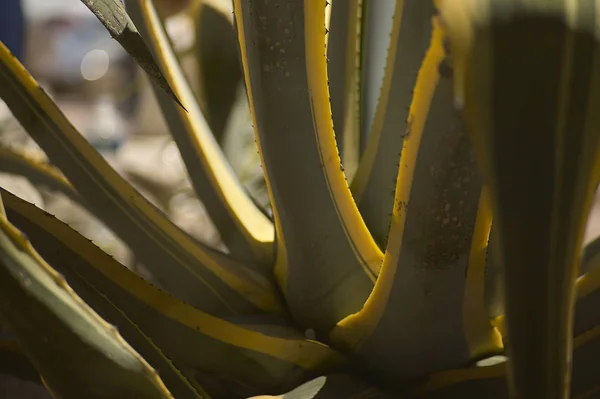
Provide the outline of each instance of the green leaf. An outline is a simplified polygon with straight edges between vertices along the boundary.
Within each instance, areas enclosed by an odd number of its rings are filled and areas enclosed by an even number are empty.
[[[180,106],[185,109],[183,105],[171,88],[168,83],[148,48],[124,8],[121,0],[81,0],[96,16],[105,27],[111,35],[135,60],[138,64],[148,75],[153,82],[154,82]]]
[[[360,398],[363,399],[387,399],[398,398],[398,396],[387,393],[380,389],[376,386],[354,375],[348,374],[334,374],[325,376],[324,385],[314,397],[314,399]],[[285,394],[283,399],[289,398]],[[290,399],[296,398],[290,395]],[[300,395],[298,399],[302,398]]]
[[[22,234],[4,218],[0,216],[0,313],[17,335],[23,347],[42,375],[45,383],[55,394],[63,399],[96,398],[150,398],[161,399],[172,398],[155,371],[125,342],[116,329],[102,319],[72,291],[64,279],[42,260]]]
[[[322,376],[308,382],[300,386],[289,392],[276,396],[258,396],[248,399],[335,399],[344,398],[367,399],[390,399],[398,396],[392,396],[380,390],[376,387],[370,384],[365,382],[355,375],[347,374],[331,374],[333,375]]]
[[[174,394],[177,399],[209,399],[209,395],[200,389],[194,388],[190,383],[143,331],[120,309],[106,296],[78,273],[78,269],[86,267],[93,267],[86,264],[87,258],[93,256],[97,263],[103,260],[116,262],[91,242],[49,214],[9,193],[2,189],[2,194],[8,219],[27,234],[29,239],[39,249],[39,253],[54,265],[60,265],[56,268],[66,276],[72,288],[106,320],[117,326],[120,334],[157,370],[168,389]],[[74,251],[68,247],[78,246],[79,251]],[[52,234],[61,237],[60,241]],[[94,299],[88,302],[89,297]]]
[[[383,83],[386,64],[386,60],[392,39],[392,34],[394,22],[399,22],[393,20],[400,14],[396,12],[399,6],[404,7],[399,1],[377,1],[363,0],[361,36],[361,48],[360,107],[361,115],[360,120],[361,124],[360,128],[361,152],[363,151],[375,117],[378,100],[384,87]],[[413,4],[430,3],[430,1],[426,1]]]
[[[73,201],[85,207],[86,204],[69,182],[59,170],[48,164],[37,161],[25,155],[5,147],[0,147],[0,171],[25,177],[33,184],[37,186],[41,186],[63,194]]]
[[[509,398],[507,378],[507,362],[483,367],[473,367],[443,371],[429,376],[426,382],[415,388],[414,393],[414,398],[437,399],[471,397],[498,399],[505,399]],[[574,349],[572,357],[572,371],[570,392],[570,397],[574,399],[586,399],[595,398],[598,393],[597,376],[596,370],[600,367],[600,325],[577,336],[573,340]],[[597,301],[596,306],[600,305]]]
[[[60,168],[95,214],[130,247],[158,281],[173,294],[190,303],[213,314],[226,315],[267,312],[276,313],[281,311],[281,304],[274,287],[270,281],[224,254],[199,243],[180,229],[122,178],[70,123],[30,75],[5,47],[0,44],[0,95],[22,125],[46,153],[53,164]]]
[[[196,29],[196,45],[195,49],[198,65],[199,95],[208,122],[217,141],[220,143],[236,100],[239,86],[243,84],[237,39],[233,27],[233,20],[231,12],[225,13],[210,3],[199,3],[198,11],[195,15]],[[221,2],[222,5],[229,2]],[[232,6],[230,1],[228,6]]]
[[[441,75],[439,66],[444,63],[443,32],[437,18],[433,22],[431,43],[418,76],[409,116],[410,133],[405,136],[398,177],[391,229],[381,273],[369,298],[361,311],[340,322],[332,334],[333,341],[357,353],[371,367],[393,383],[422,376],[432,371],[446,369],[482,356],[502,352],[502,336],[491,325],[485,305],[484,286],[486,251],[492,216],[488,193],[482,186],[471,144],[452,102],[452,79],[447,75]]]
[[[142,33],[150,44],[151,48],[177,95],[188,104],[189,112],[184,112],[171,101],[158,88],[154,89],[175,141],[179,149],[196,193],[204,205],[233,257],[261,267],[260,271],[264,271],[265,266],[272,263],[274,230],[272,222],[254,203],[240,183],[215,139],[204,116],[195,101],[193,92],[189,86],[169,42],[167,35],[150,0],[127,0],[128,8],[133,18],[137,21]]]
[[[575,296],[574,290],[586,221],[600,176],[600,115],[596,110],[600,105],[600,49],[596,27],[598,23],[595,2],[520,2],[502,1],[489,8],[486,1],[443,1],[444,22],[448,29],[456,79],[456,103],[462,111],[492,193],[495,231],[498,241],[498,260],[503,269],[507,335],[511,341],[508,350],[512,395],[516,398],[547,398],[561,396],[568,391],[570,362],[571,326]]]
[[[600,248],[598,239],[586,247],[585,251],[586,255],[581,266],[582,270],[588,270],[585,274],[578,278],[576,285],[577,299],[575,312],[573,333],[575,337],[574,343],[571,397],[576,398],[590,398],[592,393],[597,393],[597,378],[595,372],[600,365],[600,314],[597,310],[600,305]],[[504,399],[508,397],[506,378],[506,364],[498,364],[493,366],[459,369],[445,371],[431,375],[426,382],[416,388],[416,392],[421,394],[416,397],[434,398],[459,397],[469,395],[475,395],[479,397]],[[500,329],[504,331],[503,322],[503,316],[496,319]]]
[[[504,314],[503,281],[502,268],[497,259],[498,247],[497,249],[498,241],[492,224],[486,252],[485,279],[485,291],[484,291],[486,307],[488,310],[488,314],[491,319],[495,319],[499,316]]]
[[[170,388],[175,377],[174,373],[167,374],[169,365],[159,358],[156,349],[146,342],[146,337],[169,358],[188,380],[196,382],[215,398],[244,397],[267,393],[276,393],[295,387],[312,376],[335,371],[346,364],[346,359],[327,346],[307,339],[281,319],[269,315],[255,316],[239,316],[222,319],[214,317],[182,302],[154,287],[120,264],[66,225],[32,205],[13,196],[5,195],[7,215],[27,233],[42,255],[58,266],[83,299],[108,320],[116,325],[131,344],[157,368]]]
[[[493,321],[493,324],[501,327],[501,332],[506,340],[506,331],[504,331],[504,320],[505,306],[503,295],[504,295],[502,283],[503,279],[502,274],[502,267],[497,259],[498,247],[497,249],[498,242],[495,236],[493,227],[492,225],[487,251],[487,255],[485,275],[485,295],[486,306],[488,310],[488,314]],[[585,246],[583,253],[583,258],[579,267],[578,276],[581,277],[596,267],[600,262],[600,237]]]
[[[434,8],[432,0],[396,2],[390,41],[382,84],[373,118],[364,117],[374,121],[370,124],[365,148],[356,174],[351,182],[351,189],[359,209],[368,227],[379,246],[385,248],[388,238],[394,201],[395,188],[404,136],[410,134],[413,127],[409,123],[409,110],[418,73],[431,40],[432,22]],[[377,7],[376,2],[371,2],[369,7]]]
[[[351,181],[358,166],[360,154],[360,88],[361,66],[361,36],[363,5],[363,0],[340,0],[332,2],[329,32],[327,38],[327,52],[328,62],[327,66],[333,123],[337,145],[346,177]]]
[[[379,270],[382,254],[367,229],[352,198],[340,163],[333,130],[328,94],[325,51],[325,0],[288,3],[284,8],[276,2],[249,2],[240,0],[233,2],[249,101],[254,120],[255,135],[262,158],[275,219],[277,250],[275,273],[292,313],[301,326],[313,328],[319,334],[326,333],[338,320],[360,309],[371,290]]]
[[[586,246],[584,250],[585,255],[581,264],[580,270],[586,270],[578,278],[575,285],[576,291],[577,304],[574,321],[574,331],[577,333],[585,331],[600,323],[600,315],[596,310],[596,305],[600,299],[600,244],[600,237]],[[507,340],[506,322],[503,307],[499,307],[498,313],[491,315],[493,324],[498,327],[505,340]]]

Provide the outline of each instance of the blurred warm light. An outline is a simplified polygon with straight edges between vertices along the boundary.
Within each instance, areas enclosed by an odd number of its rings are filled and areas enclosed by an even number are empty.
[[[95,49],[88,52],[83,58],[81,64],[81,73],[84,79],[91,81],[97,80],[103,77],[107,72],[109,67],[110,61],[108,53],[104,50],[99,49]]]
[[[174,165],[181,162],[181,157],[179,151],[175,142],[171,141],[167,145],[164,149],[162,154],[162,158],[163,162],[169,165]]]
[[[183,13],[177,14],[166,19],[165,24],[165,28],[169,36],[172,40],[175,51],[181,52],[193,47],[195,40],[195,33],[194,22],[188,14]]]

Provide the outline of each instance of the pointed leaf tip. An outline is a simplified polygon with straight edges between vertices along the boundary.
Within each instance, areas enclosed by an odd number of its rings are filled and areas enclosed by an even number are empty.
[[[176,102],[184,111],[189,112],[174,92],[162,72],[148,47],[139,33],[136,29],[127,27],[119,35],[114,37],[123,47],[136,61],[140,67],[144,70],[151,80],[156,84]]]
[[[119,0],[81,0],[96,16],[105,27],[111,35],[127,52],[147,74],[151,80],[155,83],[166,93],[184,110],[188,112],[174,92],[167,81],[154,58],[150,50],[144,41],[122,4]]]

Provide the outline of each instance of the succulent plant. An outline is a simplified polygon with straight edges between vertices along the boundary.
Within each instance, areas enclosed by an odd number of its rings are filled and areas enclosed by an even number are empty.
[[[18,347],[9,335],[3,345],[2,370],[35,379],[36,372],[56,398],[230,398],[282,394],[316,378],[322,388],[295,391],[296,397],[335,398],[600,398],[597,374],[600,362],[600,240],[582,249],[584,227],[600,174],[600,120],[595,109],[600,91],[599,5],[595,1],[457,0],[396,0],[383,80],[372,124],[365,132],[361,96],[361,43],[368,32],[361,18],[364,6],[360,0],[234,0],[234,24],[248,101],[274,217],[268,217],[241,186],[222,152],[178,64],[152,0],[126,0],[128,16],[117,1],[85,1],[120,41],[128,28],[124,45],[152,75],[156,94],[196,192],[210,214],[229,252],[220,252],[189,237],[128,184],[74,128],[9,51],[0,44],[0,96],[54,165],[42,165],[11,152],[0,153],[2,169],[63,192],[93,212],[129,246],[158,282],[154,286],[126,268],[61,221],[4,190],[0,226],[0,315],[18,339]]]

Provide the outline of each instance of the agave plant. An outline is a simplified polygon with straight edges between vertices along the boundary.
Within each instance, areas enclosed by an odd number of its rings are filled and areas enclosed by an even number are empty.
[[[160,288],[142,279],[59,220],[3,190],[3,212],[0,218],[0,314],[19,341],[3,343],[3,370],[30,377],[34,370],[56,398],[233,398],[281,394],[317,377],[324,386],[304,397],[329,398],[600,398],[597,373],[600,363],[600,240],[582,250],[583,232],[600,171],[599,142],[600,67],[598,5],[596,1],[456,0],[396,0],[383,80],[372,124],[365,132],[361,77],[362,44],[369,31],[362,22],[363,6],[360,0],[234,1],[234,24],[249,106],[273,212],[271,220],[242,188],[229,166],[183,74],[151,0],[126,0],[128,16],[117,1],[84,1],[152,76],[157,96],[198,197],[204,202],[228,249],[228,254],[212,249],[185,234],[119,176],[83,138],[7,49],[0,44],[0,95],[22,125],[47,154],[53,166],[36,163],[11,152],[0,154],[2,168],[60,191],[89,209],[120,237],[152,273]]]

